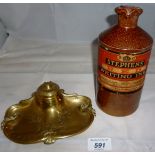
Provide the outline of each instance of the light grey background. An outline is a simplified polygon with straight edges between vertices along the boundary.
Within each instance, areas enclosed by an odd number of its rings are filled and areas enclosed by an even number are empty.
[[[85,42],[91,43],[97,37],[100,32],[108,28],[112,24],[117,22],[116,18],[114,18],[111,15],[115,14],[114,8],[123,4],[0,4],[0,17],[4,24],[7,28],[7,31],[15,37],[27,39],[38,40],[48,40],[52,42],[61,43],[70,43],[74,42],[78,43]],[[138,6],[144,9],[144,13],[140,17],[139,21],[139,25],[152,35],[155,39],[155,20],[154,16],[155,12],[155,4],[127,4],[132,5]]]
[[[108,137],[112,139],[112,151],[155,151],[155,127],[154,122],[155,114],[154,110],[155,106],[154,102],[155,98],[154,92],[155,88],[155,53],[153,49],[146,78],[146,80],[141,98],[140,105],[136,112],[132,115],[125,117],[115,117],[107,115],[97,107],[95,95],[95,89],[97,62],[97,47],[92,44],[100,32],[106,29],[110,26],[109,22],[112,24],[116,23],[116,19],[111,17],[114,13],[114,8],[121,4],[0,4],[0,18],[6,26],[7,30],[10,34],[3,47],[0,51],[0,122],[2,122],[6,111],[8,107],[22,100],[30,97],[40,84],[46,81],[52,81],[56,83],[69,94],[74,93],[91,97],[93,107],[96,111],[96,116],[92,125],[84,132],[76,136],[57,141],[55,144],[49,145],[45,145],[41,143],[29,145],[23,145],[14,143],[4,136],[2,130],[0,133],[0,151],[64,151],[88,151],[87,146],[88,138],[101,137]],[[154,16],[155,8],[155,4],[136,4],[144,9],[144,13],[140,17],[139,25],[155,37],[154,29],[155,25],[155,20]],[[49,40],[50,44],[41,40]],[[60,43],[69,43],[67,44],[56,44],[53,42]]]

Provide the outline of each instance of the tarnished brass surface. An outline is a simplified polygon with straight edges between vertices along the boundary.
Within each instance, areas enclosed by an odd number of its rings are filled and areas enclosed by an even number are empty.
[[[52,82],[45,82],[40,86],[30,99],[20,101],[19,103],[12,106],[7,110],[5,115],[4,120],[1,125],[1,127],[5,135],[11,140],[17,143],[27,144],[39,142],[44,142],[45,144],[49,144],[53,143],[58,139],[69,137],[82,132],[88,128],[94,120],[95,112],[92,106],[91,101],[88,97],[75,94],[68,94],[64,93],[64,90],[60,89],[58,85]]]

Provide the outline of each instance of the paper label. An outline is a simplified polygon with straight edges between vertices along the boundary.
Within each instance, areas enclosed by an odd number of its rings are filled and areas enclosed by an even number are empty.
[[[147,67],[150,55],[150,51],[140,54],[136,53],[138,54],[124,54],[116,53],[109,51],[108,51],[101,47],[99,47],[99,53],[98,64],[99,62],[98,71],[98,80],[101,85],[106,88],[113,91],[122,92],[130,92],[135,91],[139,89],[143,86]]]
[[[88,151],[108,151],[112,150],[111,139],[112,138],[89,138],[88,141]]]

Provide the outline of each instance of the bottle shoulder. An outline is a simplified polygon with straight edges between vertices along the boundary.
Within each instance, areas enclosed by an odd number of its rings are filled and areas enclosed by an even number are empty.
[[[122,50],[138,51],[150,49],[152,47],[153,41],[152,37],[146,32],[141,28],[139,27],[131,28],[127,28],[121,27],[117,25],[116,25],[111,28],[103,32],[99,35],[99,39],[100,43],[107,47],[108,48]]]

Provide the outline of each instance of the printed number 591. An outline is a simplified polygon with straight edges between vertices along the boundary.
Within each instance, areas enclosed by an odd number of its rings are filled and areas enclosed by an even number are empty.
[[[94,148],[104,148],[105,147],[105,143],[95,143],[94,146]]]

